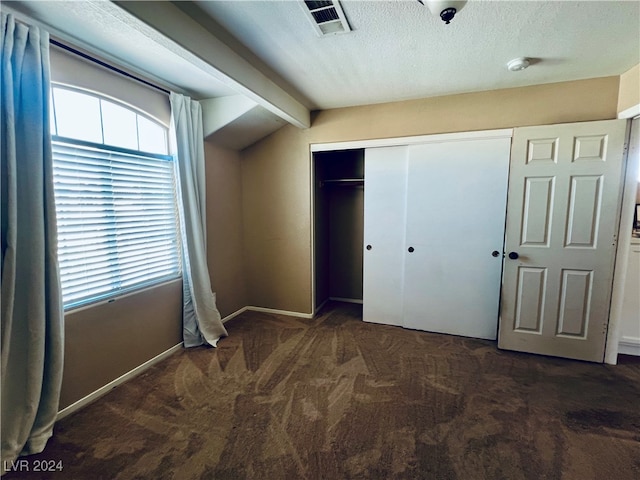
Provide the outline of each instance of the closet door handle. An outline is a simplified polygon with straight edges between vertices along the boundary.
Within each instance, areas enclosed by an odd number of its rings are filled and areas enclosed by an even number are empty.
[[[371,250],[372,248],[372,246],[371,245],[367,245],[366,248],[367,250]]]
[[[409,247],[408,250],[409,254],[410,253],[414,252],[415,249],[413,247]]]
[[[496,250],[494,250],[491,255],[494,257],[498,257],[500,254],[500,252]]]
[[[515,260],[519,258],[519,254],[516,252],[510,252],[508,255],[509,258],[513,260]]]

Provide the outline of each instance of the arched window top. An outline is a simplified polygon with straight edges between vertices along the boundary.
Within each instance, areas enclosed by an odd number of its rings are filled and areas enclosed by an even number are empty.
[[[164,155],[168,155],[168,130],[164,125],[138,110],[111,98],[84,90],[53,83],[51,99],[51,132],[54,136],[131,150]]]

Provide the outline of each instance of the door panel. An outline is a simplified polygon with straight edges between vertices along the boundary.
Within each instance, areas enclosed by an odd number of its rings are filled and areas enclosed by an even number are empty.
[[[522,233],[521,244],[526,245],[535,245],[548,246],[549,238],[551,215],[551,208],[553,204],[554,182],[554,177],[538,177],[540,178],[526,179],[525,188],[525,200],[522,225]],[[536,205],[539,208],[531,209],[532,205]]]
[[[593,271],[586,271],[566,269],[562,271],[560,298],[560,303],[557,334],[585,338],[587,333],[587,324],[591,302]]]
[[[547,269],[543,268],[519,267],[518,274],[518,283],[516,289],[517,294],[516,303],[516,308],[515,329],[519,331],[541,333],[544,312],[546,279]]]
[[[502,259],[491,255],[493,250],[503,250],[510,138],[493,139],[466,140],[410,146],[407,188],[407,215],[405,244],[404,327],[479,338],[496,339]]]
[[[601,199],[601,187],[603,178],[600,174],[593,176],[572,176],[570,180],[571,184],[570,191],[570,201],[568,214],[567,235],[565,242],[565,247],[590,248],[595,248],[596,234],[598,230],[598,223],[600,215]]]
[[[621,193],[625,120],[520,128],[514,130],[508,200],[505,251],[519,253],[518,259],[505,258],[499,340],[501,348],[601,362],[603,358],[610,299]]]
[[[363,320],[370,322],[398,325],[402,325],[403,305],[405,219],[407,163],[408,146],[372,148],[365,150],[364,236],[363,295]]]

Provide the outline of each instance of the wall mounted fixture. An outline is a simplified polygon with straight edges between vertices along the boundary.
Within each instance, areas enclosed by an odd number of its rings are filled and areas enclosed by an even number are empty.
[[[432,14],[437,15],[448,25],[454,17],[463,7],[466,3],[466,0],[418,0],[418,2],[428,7]]]
[[[521,58],[516,58],[512,60],[507,63],[507,67],[509,71],[520,71],[525,69],[529,67],[530,65],[530,61],[528,58],[524,57],[519,57]]]

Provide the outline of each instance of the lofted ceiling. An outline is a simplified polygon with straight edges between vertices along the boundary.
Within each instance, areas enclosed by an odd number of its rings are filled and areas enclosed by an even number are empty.
[[[286,123],[308,128],[311,110],[343,107],[615,75],[619,75],[640,62],[640,1],[508,1],[470,0],[448,26],[415,0],[343,0],[341,4],[352,32],[319,38],[298,0],[273,0],[195,1],[191,2],[82,0],[72,1],[3,1],[3,7],[47,28],[53,36],[148,78],[165,87],[191,95],[216,111],[206,134],[228,148],[242,149]],[[525,71],[508,72],[506,62],[520,56],[531,57],[532,65]]]

